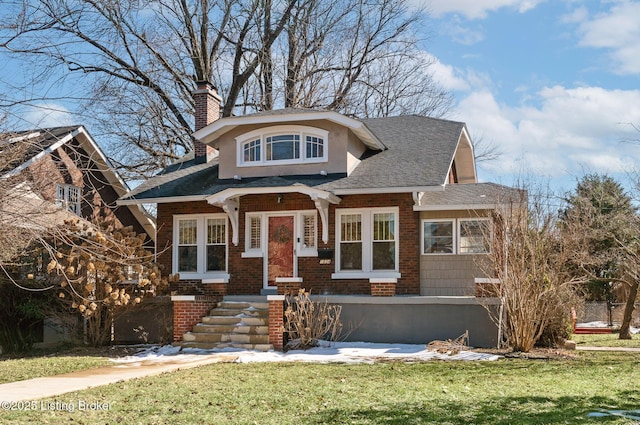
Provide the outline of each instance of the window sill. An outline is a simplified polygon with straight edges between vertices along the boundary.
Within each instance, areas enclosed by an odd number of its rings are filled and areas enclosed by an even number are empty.
[[[241,258],[261,258],[264,256],[263,255],[262,251],[246,251],[241,253]]]
[[[215,273],[204,273],[206,274],[198,273],[193,273],[184,272],[180,273],[180,280],[202,280],[203,283],[228,283],[230,278],[229,274],[225,272]]]
[[[401,273],[397,272],[389,271],[382,271],[378,272],[341,272],[333,273],[331,277],[333,279],[397,279],[401,278]]]

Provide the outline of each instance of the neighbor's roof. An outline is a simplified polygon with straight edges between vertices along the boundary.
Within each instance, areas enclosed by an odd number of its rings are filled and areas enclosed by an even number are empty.
[[[99,170],[120,197],[128,193],[129,187],[112,166],[109,160],[84,126],[75,125],[20,131],[4,135],[8,137],[0,138],[0,154],[4,147],[13,144],[20,144],[19,155],[0,170],[0,178],[8,178],[19,175],[22,171],[37,161],[73,140],[77,140]],[[133,205],[128,208],[150,237],[155,240],[155,220],[139,205]]]
[[[164,199],[179,197],[189,200],[199,200],[228,188],[277,187],[300,184],[339,194],[354,192],[379,192],[389,188],[396,190],[422,188],[430,186],[442,186],[445,182],[462,133],[466,131],[465,123],[412,115],[361,120],[362,124],[386,149],[368,149],[360,159],[360,163],[350,175],[343,174],[249,178],[239,180],[218,178],[218,161],[214,160],[204,164],[195,164],[192,160],[172,165],[157,176],[145,182],[121,199],[121,203],[134,203],[138,200],[148,202],[160,202]],[[277,116],[298,115],[312,116],[310,112],[291,109],[254,114],[260,118]]]

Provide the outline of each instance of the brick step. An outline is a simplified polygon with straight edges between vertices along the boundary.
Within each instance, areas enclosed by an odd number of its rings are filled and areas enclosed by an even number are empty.
[[[183,348],[213,349],[233,348],[249,350],[264,351],[271,351],[275,348],[270,344],[253,344],[231,343],[215,343],[193,342],[183,342],[179,344]]]
[[[199,323],[193,327],[192,333],[218,333],[241,334],[261,335],[268,334],[268,324],[252,325],[225,325],[213,324]]]
[[[189,332],[183,335],[183,342],[223,343],[257,344],[269,344],[269,334],[236,334],[224,333],[202,332]]]
[[[268,316],[260,317],[256,317],[241,315],[237,316],[207,316],[203,317],[201,323],[209,325],[224,325],[247,326],[268,326]]]

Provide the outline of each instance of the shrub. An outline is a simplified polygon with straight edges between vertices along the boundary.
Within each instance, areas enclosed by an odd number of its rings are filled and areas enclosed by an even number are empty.
[[[285,337],[289,340],[286,345],[286,349],[305,349],[316,346],[320,340],[336,341],[340,337],[343,325],[340,320],[340,316],[342,307],[339,305],[331,305],[326,302],[315,302],[310,299],[310,293],[301,288],[297,295],[288,295],[285,300],[286,302],[284,328]]]

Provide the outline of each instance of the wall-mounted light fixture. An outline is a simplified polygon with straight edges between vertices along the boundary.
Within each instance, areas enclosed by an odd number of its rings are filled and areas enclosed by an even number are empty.
[[[283,202],[284,195],[282,194],[278,194],[277,197],[277,203],[279,203],[279,204]]]

